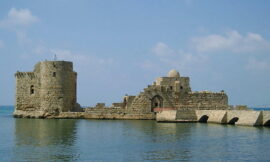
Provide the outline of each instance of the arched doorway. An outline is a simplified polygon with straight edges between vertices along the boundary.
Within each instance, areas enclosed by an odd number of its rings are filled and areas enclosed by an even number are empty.
[[[153,113],[154,109],[155,108],[159,108],[163,107],[163,98],[161,96],[158,95],[154,96],[151,100],[151,110]]]
[[[210,118],[206,115],[203,115],[198,121],[202,123],[207,123],[208,118]]]
[[[265,126],[270,126],[270,120],[269,120],[265,122],[264,125]]]
[[[237,117],[235,117],[231,119],[228,123],[229,124],[235,125],[234,124],[240,119]]]

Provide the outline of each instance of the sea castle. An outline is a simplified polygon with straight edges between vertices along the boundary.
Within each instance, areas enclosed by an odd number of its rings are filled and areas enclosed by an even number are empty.
[[[73,63],[66,61],[44,61],[36,64],[33,72],[16,72],[16,101],[14,115],[15,117],[34,118],[73,118],[96,119],[129,119],[152,120],[156,120],[160,122],[209,122],[225,124],[248,125],[253,126],[270,125],[270,111],[253,111],[244,106],[230,106],[228,103],[228,96],[223,90],[219,92],[212,92],[208,91],[194,92],[191,90],[189,77],[183,77],[175,70],[169,71],[167,77],[160,77],[155,80],[152,85],[148,85],[141,93],[136,96],[124,96],[122,102],[118,103],[113,103],[111,107],[106,107],[104,103],[97,103],[95,107],[82,108],[77,102],[77,73],[73,71]]]

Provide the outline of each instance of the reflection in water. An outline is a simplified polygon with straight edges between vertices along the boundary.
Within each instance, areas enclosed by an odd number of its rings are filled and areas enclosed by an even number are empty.
[[[146,145],[152,146],[142,151],[141,155],[144,160],[172,160],[181,159],[186,160],[190,159],[190,151],[191,151],[189,146],[191,142],[190,138],[191,134],[190,128],[191,130],[190,124],[165,123],[158,123],[151,121],[131,121],[128,123],[126,123],[126,130],[130,130],[131,127],[136,129],[139,132],[133,132],[127,131],[129,136],[136,136],[143,141],[141,146]]]
[[[0,125],[2,122],[0,134],[0,161],[84,161],[184,161],[269,161],[270,140],[269,136],[270,132],[270,128],[244,127],[229,125],[191,123],[157,123],[153,121],[125,120],[63,120],[23,119],[15,119],[0,113]]]
[[[14,160],[22,159],[26,161],[47,161],[62,160],[66,161],[75,160],[77,156],[76,151],[73,147],[76,136],[76,120],[55,120],[33,119],[16,119],[15,124],[15,144],[16,144]]]

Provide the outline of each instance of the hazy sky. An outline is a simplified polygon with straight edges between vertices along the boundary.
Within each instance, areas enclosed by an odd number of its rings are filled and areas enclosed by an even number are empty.
[[[224,90],[228,94],[230,104],[265,105],[270,105],[270,0],[264,0],[222,0],[202,1],[194,0],[78,0],[0,0],[0,52],[1,56],[0,63],[0,105],[10,105],[15,103],[15,81],[14,74],[17,70],[22,71],[31,71],[36,63],[45,59],[52,60],[55,53],[60,60],[73,61],[75,70],[78,74],[78,102],[82,105],[93,105],[97,102],[105,102],[109,105],[113,102],[119,102],[125,94],[136,95],[160,76],[166,76],[168,71],[173,68],[178,69],[181,75],[190,77],[192,90],[196,91],[205,90],[217,91]]]

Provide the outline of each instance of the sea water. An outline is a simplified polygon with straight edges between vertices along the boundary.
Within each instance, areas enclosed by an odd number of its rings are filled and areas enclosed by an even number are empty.
[[[12,118],[13,106],[2,106],[0,109],[0,161],[64,161],[139,161],[219,161],[244,161],[248,160],[255,161],[270,160],[270,127],[252,127],[214,124],[192,123],[158,123],[154,121],[138,120],[87,120],[80,119],[76,120],[72,119],[26,119]]]

